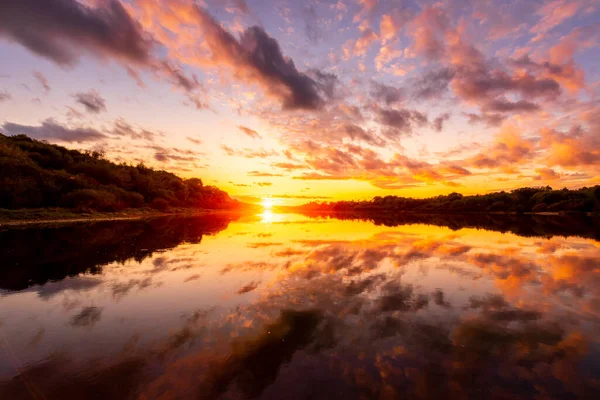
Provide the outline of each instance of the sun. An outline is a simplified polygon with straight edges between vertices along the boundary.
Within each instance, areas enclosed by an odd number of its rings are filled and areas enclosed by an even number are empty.
[[[270,210],[273,208],[274,204],[274,202],[272,198],[263,198],[262,201],[262,205],[265,210]]]

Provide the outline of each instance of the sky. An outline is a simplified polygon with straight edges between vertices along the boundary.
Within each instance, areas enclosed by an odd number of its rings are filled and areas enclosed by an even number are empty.
[[[207,184],[218,186],[237,198],[250,202],[272,197],[277,204],[368,198],[387,195],[426,197],[455,192],[474,194],[528,186],[579,187],[600,184],[600,0],[515,1],[461,0],[424,1],[384,0],[295,1],[288,0],[0,0],[0,132],[9,135],[22,134],[71,148],[101,150],[112,161],[146,165],[185,177],[199,177]]]

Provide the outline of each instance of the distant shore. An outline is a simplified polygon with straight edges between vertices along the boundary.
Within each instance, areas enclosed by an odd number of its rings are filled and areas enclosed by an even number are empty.
[[[219,210],[174,208],[163,211],[151,209],[133,209],[116,212],[102,212],[78,213],[71,210],[58,208],[56,209],[24,209],[14,210],[0,209],[0,227],[56,223],[70,223],[92,221],[110,221],[131,220],[169,216],[200,216],[210,214],[224,214],[241,212],[238,210]]]
[[[202,216],[210,214],[227,214],[247,212],[251,209],[225,209],[221,210],[207,209],[172,208],[162,211],[148,208],[132,209],[115,212],[99,212],[79,213],[68,209],[54,208],[46,209],[22,209],[14,210],[0,209],[0,227],[58,223],[72,223],[92,221],[112,221],[131,220],[171,216]],[[314,210],[308,211],[300,210],[294,207],[275,207],[273,211],[281,213],[295,213],[310,216],[350,216],[363,217],[376,216],[384,214],[391,215],[500,215],[516,216],[521,215],[546,216],[597,216],[597,214],[576,212],[567,213],[563,212],[527,212],[523,213],[505,212],[436,212],[414,211],[401,211],[390,213],[374,211],[343,211],[331,212]]]
[[[297,213],[307,215],[316,216],[320,215],[324,216],[333,215],[349,215],[353,214],[362,216],[387,214],[390,215],[406,215],[410,214],[415,215],[507,215],[516,216],[523,215],[546,216],[599,216],[599,213],[585,212],[567,212],[563,211],[551,212],[546,211],[540,212],[525,212],[503,211],[473,211],[469,212],[463,211],[442,211],[438,210],[434,211],[420,210],[397,210],[393,211],[385,210],[333,210],[319,209],[305,210],[300,207],[275,207],[273,211],[284,213]]]

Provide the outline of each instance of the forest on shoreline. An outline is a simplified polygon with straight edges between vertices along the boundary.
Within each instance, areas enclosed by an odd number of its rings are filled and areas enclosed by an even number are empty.
[[[454,193],[428,198],[419,199],[394,196],[376,197],[370,200],[362,201],[311,202],[292,209],[305,213],[338,213],[347,212],[363,214],[415,212],[422,213],[566,213],[600,213],[600,185],[572,190],[566,188],[555,190],[549,186],[543,187],[526,187],[513,190],[508,192],[504,191],[480,195],[465,196],[459,193]]]
[[[170,172],[149,168],[142,164],[134,165],[123,163],[117,164],[106,159],[101,152],[72,150],[64,147],[32,139],[24,135],[8,136],[0,134],[0,209],[11,210],[26,210],[59,208],[76,213],[103,212],[120,212],[126,210],[238,210],[254,207],[233,199],[224,191],[212,186],[206,186],[199,178],[183,179]],[[395,196],[379,196],[363,201],[311,202],[300,206],[290,207],[279,207],[280,210],[307,213],[351,213],[365,215],[380,213],[391,213],[396,214],[406,212],[431,213],[600,213],[600,186],[586,187],[574,190],[564,188],[559,190],[547,187],[528,187],[480,195],[465,196],[458,193],[420,199]]]
[[[220,210],[227,209],[238,209],[246,205],[232,198],[224,191],[212,186],[204,185],[200,178],[184,179],[165,171],[152,169],[141,164],[131,165],[124,163],[117,164],[104,158],[102,153],[94,151],[78,151],[32,139],[25,135],[7,136],[0,134],[0,210],[60,208],[79,213],[86,212],[116,212],[126,210],[147,208],[163,211],[173,208]]]

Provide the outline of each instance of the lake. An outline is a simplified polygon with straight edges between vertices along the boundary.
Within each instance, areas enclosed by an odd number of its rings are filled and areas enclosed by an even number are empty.
[[[334,399],[365,399],[516,398],[561,399],[598,398],[600,385],[600,225],[595,220],[571,217],[445,216],[384,216],[367,219],[319,217],[268,212],[244,217],[229,215],[0,228],[0,399]]]

